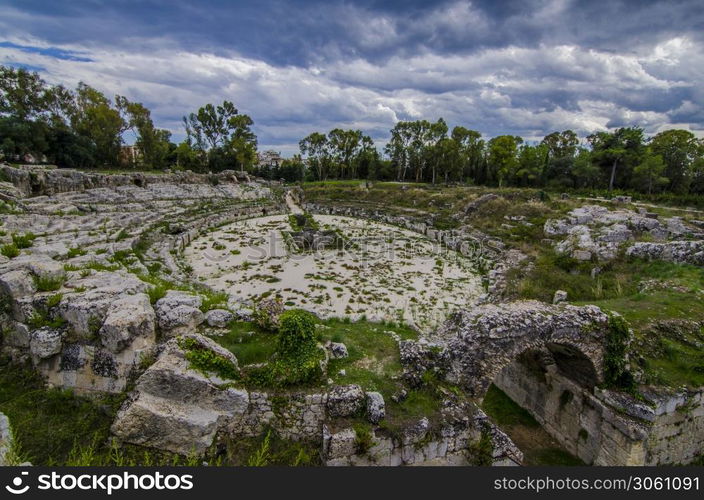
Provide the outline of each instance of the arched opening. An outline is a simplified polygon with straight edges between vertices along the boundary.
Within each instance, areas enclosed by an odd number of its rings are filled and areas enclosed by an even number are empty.
[[[144,187],[144,183],[145,184],[143,179],[139,177],[135,177],[133,180],[134,185],[141,188]]]
[[[484,397],[482,405],[485,411],[509,436],[523,452],[526,465],[576,465],[590,462],[589,441],[589,431],[582,427],[581,413],[585,411],[585,401],[599,381],[594,363],[575,346],[548,342],[541,346],[530,348],[520,354],[510,363],[502,368],[494,378]]]

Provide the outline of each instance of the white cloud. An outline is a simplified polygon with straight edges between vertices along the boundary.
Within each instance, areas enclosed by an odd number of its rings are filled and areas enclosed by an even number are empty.
[[[628,101],[635,96],[671,98],[670,93],[684,89],[696,93],[692,81],[701,81],[702,63],[702,45],[682,36],[659,43],[639,54],[619,54],[587,49],[574,45],[540,45],[532,48],[512,46],[481,51],[470,55],[445,55],[429,51],[406,56],[399,54],[377,63],[360,58],[327,63],[319,61],[311,67],[279,66],[237,54],[225,55],[179,49],[167,38],[130,40],[130,46],[139,46],[139,51],[118,47],[59,46],[91,58],[91,62],[64,60],[7,47],[0,47],[0,63],[18,62],[44,68],[43,76],[49,81],[73,86],[82,80],[111,96],[118,93],[150,106],[157,123],[181,137],[180,117],[209,102],[233,101],[243,113],[252,115],[262,147],[273,147],[293,154],[299,139],[313,131],[326,131],[336,126],[376,131],[377,140],[387,137],[386,131],[398,120],[444,117],[451,125],[462,124],[491,135],[503,133],[521,134],[529,138],[568,128],[585,133],[607,128],[611,122],[639,125],[655,133],[671,120],[667,112],[653,109],[629,109]],[[471,22],[482,30],[487,21],[467,4],[454,4],[444,17],[424,21],[436,27],[442,18],[451,30]],[[384,44],[399,34],[392,19],[383,18],[362,28],[367,45]],[[681,99],[673,101],[672,114],[701,114],[701,104]],[[49,47],[46,41],[31,39],[32,46]],[[702,123],[686,125],[700,135]],[[15,38],[14,43],[31,43]],[[564,2],[554,2],[559,9]]]

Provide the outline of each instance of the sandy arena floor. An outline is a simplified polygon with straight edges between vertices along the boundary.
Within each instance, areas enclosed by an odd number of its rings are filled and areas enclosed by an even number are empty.
[[[274,216],[251,219],[226,226],[197,239],[186,249],[184,257],[196,276],[215,289],[228,292],[234,300],[247,303],[266,296],[280,296],[288,307],[301,307],[325,317],[367,318],[371,320],[402,321],[426,330],[438,325],[454,308],[469,304],[482,293],[481,281],[469,260],[414,232],[366,220],[346,217],[315,215],[321,229],[338,229],[349,243],[344,250],[331,249],[312,253],[297,253],[289,251],[281,231],[291,231],[287,216]]]

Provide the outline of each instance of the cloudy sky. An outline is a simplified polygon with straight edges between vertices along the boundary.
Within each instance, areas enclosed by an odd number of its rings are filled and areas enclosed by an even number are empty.
[[[509,133],[536,140],[553,131],[571,128],[583,136],[593,131],[628,125],[643,126],[649,134],[678,126],[704,136],[704,9],[701,0],[662,1],[574,0],[445,1],[395,0],[378,1],[298,0],[219,1],[215,0],[109,0],[0,0],[0,63],[37,69],[47,81],[73,86],[81,80],[111,95],[118,93],[148,105],[158,126],[171,130],[177,140],[183,137],[181,117],[207,103],[229,100],[253,118],[261,149],[274,148],[288,154],[296,152],[298,140],[311,132],[339,127],[363,129],[382,146],[396,120],[445,118],[451,126],[462,124],[489,137]]]

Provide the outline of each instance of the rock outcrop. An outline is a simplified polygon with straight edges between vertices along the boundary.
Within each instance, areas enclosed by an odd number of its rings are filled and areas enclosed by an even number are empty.
[[[704,240],[696,241],[676,241],[660,243],[642,242],[638,242],[627,249],[626,254],[630,257],[634,257],[649,260],[660,260],[670,262],[691,264],[700,266],[704,266]]]

